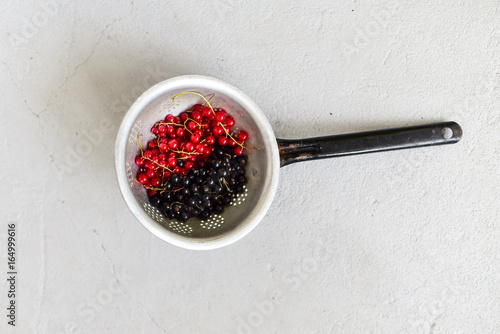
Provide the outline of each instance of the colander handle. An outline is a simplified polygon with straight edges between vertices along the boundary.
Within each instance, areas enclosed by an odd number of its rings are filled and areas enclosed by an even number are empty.
[[[430,124],[389,129],[312,138],[300,139],[277,139],[280,152],[281,165],[282,167],[296,162],[375,152],[404,149],[426,146],[458,143],[462,136],[462,130],[459,124],[455,122],[442,122]]]

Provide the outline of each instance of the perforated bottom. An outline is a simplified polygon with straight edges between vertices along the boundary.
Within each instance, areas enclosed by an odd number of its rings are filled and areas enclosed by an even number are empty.
[[[159,210],[148,203],[144,203],[143,206],[143,207],[149,216],[155,220],[160,223],[164,223],[166,222],[166,218],[164,214]]]
[[[153,219],[159,223],[167,227],[171,230],[178,233],[185,235],[189,235],[193,232],[193,228],[190,224],[199,224],[203,229],[212,230],[216,229],[222,225],[225,221],[224,216],[216,214],[212,214],[209,218],[200,222],[193,222],[189,221],[185,223],[180,222],[176,220],[170,220],[159,210],[148,203],[144,203],[143,207],[147,214]],[[248,190],[246,186],[243,186],[244,192],[236,195],[230,204],[232,206],[236,206],[242,204],[246,199],[248,195]]]
[[[224,218],[222,216],[215,214],[211,215],[206,221],[204,220],[201,221],[201,227],[207,229],[214,229],[221,226],[224,222]]]
[[[231,205],[236,206],[243,203],[246,199],[248,191],[247,186],[246,188],[246,184],[244,187],[243,185],[244,191],[245,192],[238,194],[237,193],[235,197],[233,200],[230,204]]]
[[[186,223],[179,222],[175,220],[171,220],[168,224],[168,227],[174,231],[185,235],[189,235],[193,232],[193,228]]]

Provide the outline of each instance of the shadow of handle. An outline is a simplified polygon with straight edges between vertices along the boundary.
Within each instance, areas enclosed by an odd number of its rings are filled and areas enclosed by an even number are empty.
[[[301,139],[277,139],[280,155],[281,167],[297,162],[351,155],[384,151],[413,148],[426,146],[450,144],[456,143],[462,138],[462,130],[459,124],[455,122],[443,122],[423,125],[405,127],[338,135]]]

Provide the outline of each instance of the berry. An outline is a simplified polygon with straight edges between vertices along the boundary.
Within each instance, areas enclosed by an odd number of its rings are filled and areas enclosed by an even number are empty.
[[[192,131],[194,131],[197,127],[196,123],[192,121],[189,121],[187,124],[187,128]]]
[[[178,137],[183,137],[185,133],[185,130],[183,128],[179,127],[178,127],[176,131],[177,138]]]
[[[204,114],[202,115],[211,119],[213,117],[213,113],[210,107],[204,107],[202,113]]]
[[[216,113],[215,118],[218,122],[223,122],[225,120],[226,116],[225,112],[221,111],[220,111]]]
[[[137,156],[139,157],[136,157],[135,161],[136,165],[141,166],[143,166],[145,162],[143,158],[141,156]]]
[[[177,159],[175,158],[168,158],[167,162],[168,166],[173,167],[175,167],[177,164]]]
[[[195,144],[199,143],[201,138],[200,136],[196,134],[192,134],[190,138],[191,142]]]
[[[207,136],[206,138],[206,142],[211,145],[213,145],[215,142],[215,138],[212,136]]]
[[[205,146],[202,144],[197,144],[196,147],[195,146],[197,152],[202,153],[205,151]]]
[[[195,121],[199,122],[201,121],[203,116],[201,112],[199,111],[195,111],[192,113],[192,117]]]
[[[218,137],[224,133],[224,131],[222,127],[218,125],[213,128],[213,133],[215,137]]]
[[[178,144],[179,145],[177,140],[175,139],[173,139],[169,141],[168,145],[170,149],[175,150],[178,148]]]
[[[227,145],[228,144],[228,140],[227,137],[222,136],[218,138],[218,143],[223,146]]]
[[[160,151],[163,151],[164,152],[168,150],[168,145],[165,143],[161,143],[159,146]]]
[[[161,181],[160,178],[152,178],[151,180],[151,184],[153,187],[157,187],[161,185]]]
[[[243,153],[243,148],[239,146],[234,149],[234,154],[238,156],[241,156]]]
[[[231,116],[227,116],[225,120],[225,124],[229,127],[233,127],[235,124],[235,120]]]
[[[248,138],[248,134],[244,131],[241,131],[237,136],[237,140],[241,142],[243,142]]]
[[[194,151],[195,147],[193,143],[194,143],[192,138],[191,137],[191,142],[186,143],[185,147],[188,152],[190,152]],[[199,143],[199,140],[198,141]]]
[[[170,179],[170,180],[173,184],[177,184],[180,182],[180,178],[179,175],[175,174],[173,174]]]
[[[140,173],[138,176],[138,179],[139,183],[144,184],[146,184],[149,180],[148,176],[144,173]]]
[[[242,166],[244,166],[247,162],[247,157],[245,156],[241,156],[237,158],[238,163]]]
[[[151,205],[155,207],[159,207],[162,201],[161,197],[157,195],[152,195],[154,196],[151,196],[149,200],[150,200]]]

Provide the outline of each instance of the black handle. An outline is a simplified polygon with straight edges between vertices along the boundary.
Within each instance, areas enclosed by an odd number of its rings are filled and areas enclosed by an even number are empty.
[[[439,145],[456,143],[461,139],[462,133],[461,127],[455,122],[443,122],[438,123],[423,125],[389,129],[321,137],[302,139],[277,139],[280,152],[281,166],[285,166],[296,162],[374,152],[403,149],[434,145]]]

